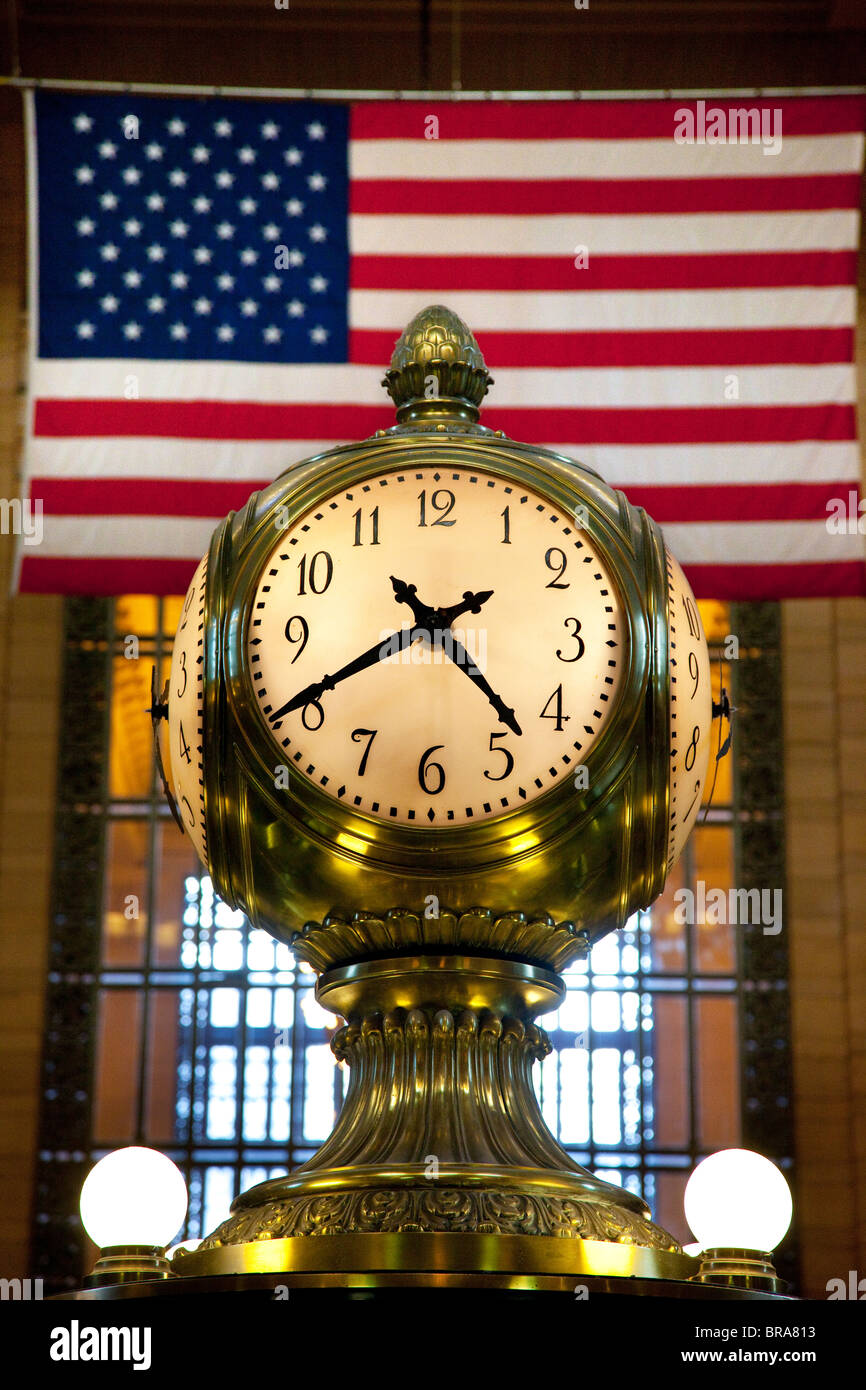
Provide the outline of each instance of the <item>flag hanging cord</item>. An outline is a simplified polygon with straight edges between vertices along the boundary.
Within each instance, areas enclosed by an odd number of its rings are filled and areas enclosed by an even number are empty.
[[[132,95],[167,95],[197,97],[224,97],[332,101],[494,101],[657,100],[713,98],[747,98],[760,99],[832,96],[866,95],[866,86],[831,86],[771,88],[636,90],[602,91],[529,91],[397,90],[255,87],[104,81],[0,76],[0,85],[14,88],[124,93]]]

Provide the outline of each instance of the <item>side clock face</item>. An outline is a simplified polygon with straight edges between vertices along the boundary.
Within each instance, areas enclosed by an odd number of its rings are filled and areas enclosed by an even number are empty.
[[[667,871],[673,867],[696,820],[705,789],[711,739],[712,699],[708,647],[693,592],[679,564],[666,548],[669,593],[668,606],[670,668],[670,725],[671,776]]]
[[[168,701],[169,715],[169,753],[172,787],[179,815],[202,861],[207,864],[207,853],[203,769],[203,725],[205,606],[207,559],[206,554],[200,562],[187,592],[173,647]]]
[[[525,486],[476,470],[428,466],[372,476],[326,498],[281,533],[259,577],[246,635],[248,667],[264,725],[272,739],[275,786],[286,765],[351,810],[389,822],[438,828],[471,823],[516,810],[563,782],[585,789],[583,765],[611,716],[627,662],[628,625],[613,577],[592,541],[566,510]]]

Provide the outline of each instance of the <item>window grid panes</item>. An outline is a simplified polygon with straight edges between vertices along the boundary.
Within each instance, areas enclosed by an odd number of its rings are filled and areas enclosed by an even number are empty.
[[[131,596],[114,602],[108,774],[105,802],[105,864],[94,1088],[92,1156],[132,1142],[154,1145],[173,1157],[188,1177],[191,1199],[185,1236],[198,1238],[223,1220],[236,1193],[261,1180],[284,1173],[310,1158],[332,1129],[349,1079],[328,1046],[339,1021],[316,1004],[313,972],[289,951],[217,899],[188,839],[180,836],[163,801],[146,717],[152,665],[164,685],[181,600]],[[739,971],[736,929],[724,924],[679,925],[674,893],[701,880],[725,890],[734,883],[734,822],[729,765],[719,768],[712,809],[689,843],[661,899],[565,972],[566,1000],[557,1012],[540,1019],[555,1049],[535,1071],[536,1090],[546,1122],[570,1155],[598,1174],[646,1197],[658,1221],[683,1239],[682,1193],[689,1170],[703,1153],[740,1142]],[[725,604],[701,605],[714,659],[714,686],[730,685],[729,672],[718,656],[731,619]]]

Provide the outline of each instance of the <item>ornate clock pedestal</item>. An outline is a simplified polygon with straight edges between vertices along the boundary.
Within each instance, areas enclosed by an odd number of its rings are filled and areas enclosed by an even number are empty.
[[[571,1160],[546,1128],[532,1085],[531,1067],[552,1048],[534,1016],[557,1007],[566,993],[558,975],[546,968],[503,957],[443,953],[394,956],[339,966],[321,975],[316,994],[323,1006],[349,1019],[331,1044],[337,1057],[350,1065],[350,1090],[333,1134],[314,1158],[286,1177],[260,1184],[235,1199],[231,1216],[191,1255],[178,1257],[179,1273],[198,1274],[316,1268],[319,1256],[369,1269],[371,1260],[390,1269],[435,1275],[508,1272],[510,1266],[533,1274],[622,1274],[679,1277],[694,1264],[669,1234],[654,1224],[642,1199],[597,1178]]]

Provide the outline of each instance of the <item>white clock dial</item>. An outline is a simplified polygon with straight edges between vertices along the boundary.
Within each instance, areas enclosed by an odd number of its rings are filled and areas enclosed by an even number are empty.
[[[712,699],[708,648],[698,608],[691,588],[679,564],[666,548],[669,593],[668,608],[670,663],[670,724],[671,772],[667,867],[668,873],[678,858],[698,814],[705,786],[711,739]]]
[[[169,713],[169,751],[173,791],[179,814],[201,860],[207,865],[207,848],[203,767],[204,641],[207,558],[206,554],[200,562],[187,592],[173,647],[168,703]]]
[[[373,476],[328,497],[282,532],[260,576],[246,636],[249,668],[262,717],[273,738],[275,785],[280,786],[280,768],[289,766],[348,808],[394,823],[441,827],[461,825],[513,811],[564,781],[584,791],[582,767],[613,711],[627,659],[627,623],[615,585],[588,532],[578,528],[568,511],[525,486],[476,470],[430,466]]]

